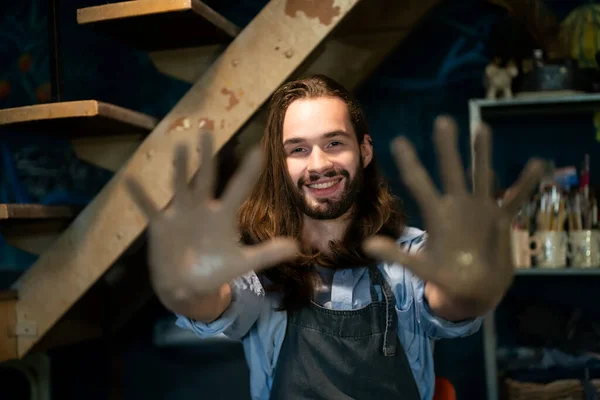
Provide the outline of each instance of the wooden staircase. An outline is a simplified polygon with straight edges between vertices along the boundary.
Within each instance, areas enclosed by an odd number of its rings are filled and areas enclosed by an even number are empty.
[[[133,0],[81,9],[77,13],[78,23],[149,53],[160,72],[193,83],[192,87],[161,121],[131,110],[94,100],[55,103],[0,110],[0,128],[65,135],[70,139],[78,156],[116,172],[114,177],[82,211],[62,207],[54,208],[37,205],[0,205],[0,219],[19,220],[15,229],[2,230],[10,243],[41,255],[19,279],[12,290],[0,294],[0,361],[23,357],[33,350],[104,334],[92,320],[97,317],[89,311],[107,295],[122,309],[129,310],[114,317],[124,322],[153,293],[139,281],[147,281],[143,260],[133,269],[123,264],[123,258],[135,243],[139,243],[147,222],[130,197],[124,185],[124,176],[137,177],[158,206],[165,206],[173,196],[171,184],[174,148],[181,142],[196,147],[198,126],[203,123],[215,133],[215,154],[234,143],[238,156],[243,154],[263,135],[265,114],[259,110],[274,90],[287,79],[324,72],[351,88],[356,88],[408,34],[420,20],[440,0],[342,0],[315,2],[303,0],[271,0],[242,31],[198,0]],[[67,222],[53,226],[55,230],[17,229],[23,223],[48,223],[51,218]],[[198,167],[198,157],[192,157],[192,170]]]

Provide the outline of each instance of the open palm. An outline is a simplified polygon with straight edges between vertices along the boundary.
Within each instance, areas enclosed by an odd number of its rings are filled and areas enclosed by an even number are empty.
[[[423,216],[428,238],[424,251],[418,254],[408,254],[400,249],[394,241],[383,237],[368,238],[364,244],[365,251],[373,257],[401,264],[412,270],[420,278],[433,283],[449,295],[479,301],[488,301],[502,296],[511,284],[514,274],[510,245],[510,227],[512,218],[534,189],[544,170],[544,163],[538,160],[530,160],[517,182],[510,189],[512,196],[499,208],[491,194],[490,164],[491,154],[491,132],[484,124],[476,131],[474,162],[474,193],[468,192],[457,146],[457,129],[453,119],[446,117],[440,117],[436,120],[434,138],[439,159],[442,182],[447,193],[442,194],[436,189],[429,175],[419,160],[412,145],[404,138],[396,139],[393,146],[395,158],[403,180],[417,201]]]
[[[174,200],[163,210],[159,210],[139,183],[131,178],[127,182],[130,192],[138,205],[149,217],[148,238],[150,272],[155,289],[172,289],[188,291],[196,295],[209,293],[238,276],[253,270],[259,270],[296,257],[297,245],[295,240],[287,238],[276,238],[254,246],[244,246],[240,243],[236,220],[237,211],[257,179],[263,160],[259,150],[253,150],[233,177],[220,199],[214,199],[214,175],[212,134],[204,131],[201,135],[201,166],[192,181],[188,186],[188,151],[186,145],[179,146],[175,153]],[[180,293],[184,296],[190,293]]]

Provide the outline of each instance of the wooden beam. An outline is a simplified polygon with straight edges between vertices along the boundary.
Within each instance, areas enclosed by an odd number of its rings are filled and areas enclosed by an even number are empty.
[[[153,129],[157,123],[156,119],[145,114],[114,105],[94,100],[51,103],[4,109],[0,110],[0,128],[13,131],[17,130],[21,131],[28,130],[36,132],[52,133],[70,136],[83,136],[95,134],[109,135],[122,132],[147,133]]]
[[[17,315],[25,315],[37,325],[37,337],[18,337],[19,355],[25,355],[39,339],[115,261],[146,227],[147,222],[142,212],[136,207],[124,185],[124,176],[131,176],[137,178],[160,208],[172,199],[173,154],[178,143],[187,143],[192,150],[198,146],[198,127],[201,123],[214,130],[215,152],[219,151],[268,98],[273,91],[291,75],[359,0],[338,0],[328,8],[313,2],[297,2],[295,7],[290,7],[291,2],[283,0],[271,0],[234,40],[222,55],[156,127],[126,164],[79,215],[51,247],[40,256],[37,262],[22,275],[18,282],[20,296]],[[190,172],[197,170],[199,160],[197,152],[190,157]]]
[[[94,30],[141,50],[152,51],[208,45],[219,43],[228,43],[240,32],[239,28],[199,0],[134,0],[77,9],[77,20],[79,24],[88,26]]]

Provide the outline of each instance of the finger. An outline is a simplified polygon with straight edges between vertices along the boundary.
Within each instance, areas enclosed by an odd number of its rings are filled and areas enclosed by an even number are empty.
[[[511,195],[503,204],[503,208],[512,216],[516,214],[522,206],[530,197],[536,186],[543,176],[545,169],[545,164],[542,160],[534,159],[528,162],[523,172],[517,181],[512,187],[508,189]]]
[[[125,185],[127,189],[130,194],[133,201],[141,210],[146,216],[150,220],[156,217],[159,213],[159,209],[154,201],[151,199],[142,186],[137,180],[131,177],[125,177]]]
[[[473,177],[474,191],[475,195],[483,197],[488,197],[492,195],[491,182],[491,177],[490,173],[491,169],[491,130],[486,124],[482,124],[477,129],[475,133],[474,148],[474,166]]]
[[[448,193],[459,194],[466,192],[465,180],[463,167],[457,147],[458,136],[456,124],[452,118],[444,116],[436,118],[434,130],[434,139],[437,153],[439,158],[441,178],[445,189]]]
[[[393,147],[394,157],[400,172],[403,181],[417,201],[425,219],[431,219],[435,217],[437,207],[440,197],[429,175],[417,156],[413,146],[407,139],[401,137],[394,140]]]
[[[186,144],[182,143],[177,146],[175,152],[174,166],[173,179],[173,186],[174,192],[176,196],[182,194],[186,193],[188,186],[188,181],[187,177],[188,173],[188,167],[189,153]]]
[[[397,263],[409,269],[422,279],[429,280],[433,278],[433,272],[423,260],[422,255],[418,255],[410,254],[402,249],[398,243],[390,238],[378,235],[376,235],[369,238],[365,239],[362,246],[365,253],[371,257],[380,260],[392,263]]]
[[[297,257],[299,250],[298,242],[292,238],[279,237],[256,245],[246,247],[244,251],[247,261],[246,265],[242,266],[245,270],[243,273],[250,271],[256,271],[275,266],[283,262],[290,261]]]
[[[192,186],[196,200],[202,201],[210,199],[214,196],[215,186],[215,162],[213,158],[213,138],[211,133],[205,129],[200,132],[199,149],[201,154],[200,165],[193,179]]]
[[[229,212],[236,212],[242,203],[247,197],[250,191],[255,185],[261,170],[263,163],[263,156],[260,149],[256,147],[247,155],[239,169],[235,173],[228,183],[222,198],[223,209]]]

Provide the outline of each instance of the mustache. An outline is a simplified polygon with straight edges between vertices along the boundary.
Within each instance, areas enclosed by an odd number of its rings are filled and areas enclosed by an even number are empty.
[[[298,187],[301,188],[308,183],[317,181],[322,178],[333,178],[337,176],[341,176],[349,179],[350,175],[348,171],[344,169],[338,171],[332,170],[327,172],[323,174],[309,174],[309,178],[301,177],[298,181]]]

